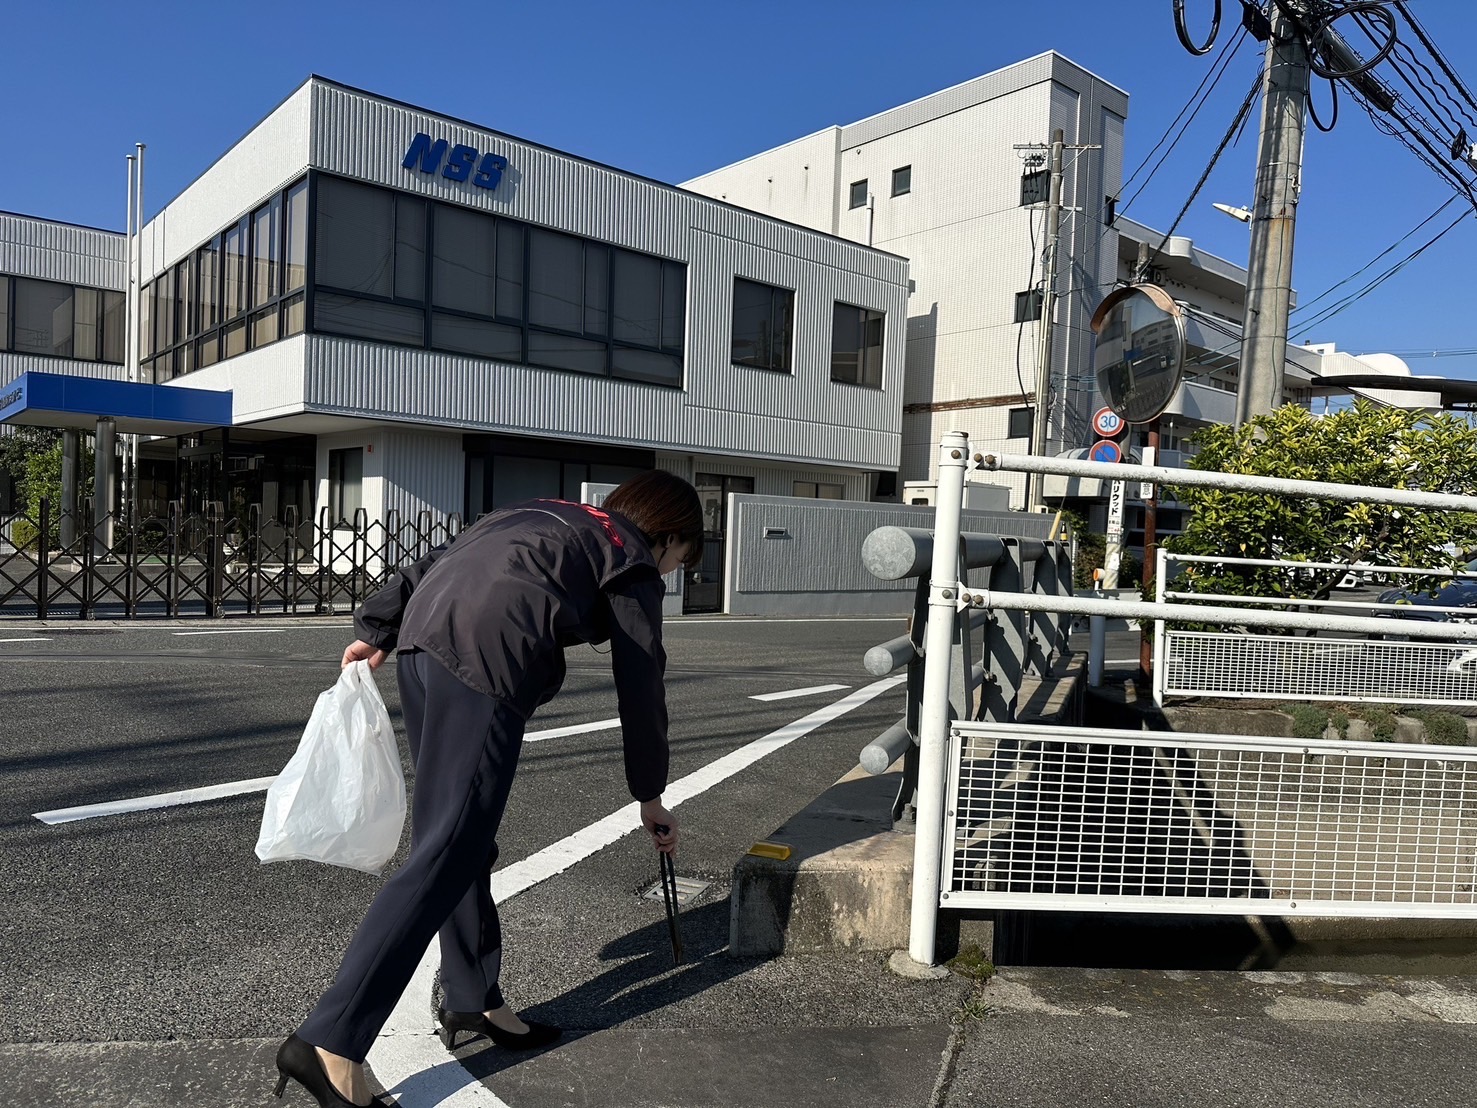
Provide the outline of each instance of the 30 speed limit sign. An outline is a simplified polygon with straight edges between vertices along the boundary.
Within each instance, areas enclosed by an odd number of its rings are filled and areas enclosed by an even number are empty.
[[[1125,423],[1121,416],[1108,407],[1102,407],[1093,415],[1092,426],[1095,433],[1103,438],[1114,438],[1124,429]]]

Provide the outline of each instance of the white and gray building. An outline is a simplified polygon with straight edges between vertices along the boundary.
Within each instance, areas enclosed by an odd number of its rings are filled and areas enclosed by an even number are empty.
[[[230,514],[257,503],[269,518],[291,508],[336,520],[457,512],[469,517],[531,495],[577,498],[584,483],[607,484],[654,465],[689,477],[702,491],[714,541],[709,569],[688,587],[691,607],[716,604],[727,493],[867,499],[894,479],[899,461],[908,271],[900,256],[313,76],[145,224],[134,246],[141,276],[136,360],[122,346],[130,247],[127,236],[12,215],[0,224],[0,421],[76,426],[114,413],[118,431],[149,434],[140,451],[138,502],[145,511],[182,500],[188,510],[219,500]],[[229,398],[229,418],[204,426],[208,409],[169,410],[200,394]],[[127,387],[125,400],[99,400],[104,381]]]
[[[683,187],[907,256],[913,288],[907,311],[907,367],[902,424],[901,479],[926,482],[936,461],[934,447],[943,431],[962,430],[983,447],[1024,453],[1029,442],[1035,393],[1042,268],[1044,205],[1022,205],[1022,176],[1040,169],[1042,145],[1060,128],[1067,144],[1093,148],[1067,151],[1047,450],[1056,453],[1081,446],[1093,410],[1095,387],[1081,367],[1092,365],[1091,314],[1117,277],[1117,246],[1106,220],[1105,198],[1119,191],[1128,94],[1058,54],[1049,52],[854,123],[825,129],[686,182]],[[1015,506],[1022,504],[1023,478],[1000,476],[1013,485]]]

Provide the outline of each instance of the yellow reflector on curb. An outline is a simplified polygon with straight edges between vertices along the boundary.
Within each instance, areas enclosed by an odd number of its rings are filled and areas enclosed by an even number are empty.
[[[779,860],[786,860],[791,856],[792,850],[789,845],[775,842],[761,841],[754,844],[750,847],[747,853],[751,855]]]

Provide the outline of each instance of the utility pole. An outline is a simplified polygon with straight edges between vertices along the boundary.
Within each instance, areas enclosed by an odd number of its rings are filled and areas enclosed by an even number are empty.
[[[1280,3],[1273,5],[1264,79],[1242,346],[1237,394],[1236,425],[1281,406],[1290,303],[1295,220],[1299,192],[1309,78],[1306,50],[1291,20]]]
[[[1053,328],[1056,293],[1056,261],[1061,222],[1064,136],[1063,129],[1055,129],[1050,147],[1050,186],[1047,216],[1043,294],[1041,308],[1039,352],[1036,377],[1031,454],[1041,456],[1047,453],[1048,416],[1053,350]],[[1045,475],[1028,476],[1029,489],[1027,511],[1040,512],[1045,508],[1043,494]]]

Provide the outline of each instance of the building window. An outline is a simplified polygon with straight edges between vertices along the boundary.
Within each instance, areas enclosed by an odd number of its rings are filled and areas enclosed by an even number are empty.
[[[1043,311],[1043,294],[1041,290],[1036,289],[1017,293],[1015,297],[1014,318],[1014,323],[1022,323],[1040,319]]]
[[[308,181],[304,177],[188,254],[145,286],[141,300],[139,353],[143,380],[160,383],[302,331],[305,307],[307,220]],[[105,346],[109,340],[106,327],[102,336]]]
[[[791,352],[793,333],[794,291],[735,277],[733,299],[731,357],[733,363],[787,373],[791,371]]]
[[[809,482],[797,481],[792,483],[794,497],[829,499],[839,500],[844,498],[844,486],[840,483]]]
[[[362,506],[363,447],[329,450],[328,455],[329,502],[330,517],[335,523],[352,525],[356,514]]]
[[[892,171],[891,190],[891,195],[895,197],[906,194],[911,192],[911,165],[896,168]]]
[[[1033,419],[1034,413],[1031,407],[1010,409],[1008,416],[1007,437],[1012,439],[1021,438],[1029,439],[1033,432]]]
[[[865,179],[851,183],[849,193],[849,209],[855,209],[863,207],[867,204],[868,183]]]
[[[433,203],[376,187],[323,176],[317,187],[314,329],[509,362],[677,386],[682,383],[685,340],[686,266],[681,263],[447,204]]]
[[[124,293],[22,277],[0,277],[0,350],[87,361],[122,364],[125,341]]]
[[[884,313],[837,302],[834,307],[831,365],[831,380],[875,388],[882,388]]]

